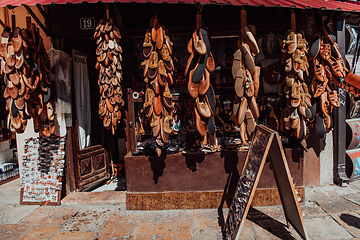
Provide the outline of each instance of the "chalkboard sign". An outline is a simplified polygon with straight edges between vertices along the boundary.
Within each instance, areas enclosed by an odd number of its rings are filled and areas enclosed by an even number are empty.
[[[232,240],[238,240],[240,237],[240,233],[250,207],[264,165],[267,157],[270,158],[273,168],[275,178],[279,192],[285,214],[286,220],[290,223],[303,239],[306,239],[306,234],[303,225],[303,220],[300,208],[287,164],[283,148],[278,133],[275,131],[262,125],[258,125],[252,142],[249,149],[237,186],[233,199],[231,203],[228,215],[224,229],[225,239]]]

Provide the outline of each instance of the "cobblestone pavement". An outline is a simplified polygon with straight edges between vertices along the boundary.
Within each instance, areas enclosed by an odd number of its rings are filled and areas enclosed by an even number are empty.
[[[0,239],[37,239],[65,240],[112,239],[191,239],[197,240],[222,239],[220,224],[221,218],[218,209],[172,210],[149,211],[132,211],[126,210],[125,197],[125,192],[111,191],[84,193],[74,193],[63,199],[61,206],[47,206],[19,205],[19,182],[16,180],[0,186]],[[352,182],[348,187],[341,187],[334,185],[315,188],[307,188],[305,194],[305,203],[300,205],[304,219],[304,226],[309,239],[360,239],[360,181]],[[300,237],[292,227],[287,227],[282,207],[277,206],[251,208],[241,233],[241,239],[300,239]],[[227,209],[222,209],[222,213],[226,217]]]

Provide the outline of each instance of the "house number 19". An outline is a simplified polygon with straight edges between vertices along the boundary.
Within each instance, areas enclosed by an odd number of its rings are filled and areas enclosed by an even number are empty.
[[[80,21],[80,28],[81,30],[94,29],[95,27],[95,19],[92,17],[88,18],[81,18]]]

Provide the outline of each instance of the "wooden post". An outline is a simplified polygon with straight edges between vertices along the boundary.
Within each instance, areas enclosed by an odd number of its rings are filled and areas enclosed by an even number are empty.
[[[16,26],[16,19],[15,14],[12,14],[11,17],[12,27],[11,25],[12,31],[13,33]]]
[[[247,24],[246,10],[245,9],[241,9],[240,17],[241,19],[241,28],[245,26],[246,24],[247,26]]]
[[[294,12],[292,12],[291,15],[291,26],[292,30],[296,31],[296,17]]]
[[[109,20],[109,10],[110,9],[106,8],[106,19]]]
[[[4,14],[4,18],[6,27],[7,26],[9,26],[9,17],[8,8],[6,7],[3,8]]]
[[[27,16],[26,19],[26,28],[29,29],[30,27],[31,21],[31,17]]]

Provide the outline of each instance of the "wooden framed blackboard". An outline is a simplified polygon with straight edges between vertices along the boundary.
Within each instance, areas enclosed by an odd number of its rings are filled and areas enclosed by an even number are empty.
[[[307,239],[305,231],[300,207],[291,178],[285,155],[278,132],[275,131],[262,125],[258,125],[247,155],[237,186],[229,211],[223,232],[225,233],[225,239],[234,240],[240,239],[240,233],[248,212],[258,184],[265,161],[269,157],[272,165],[274,174],[286,219],[303,239]]]

